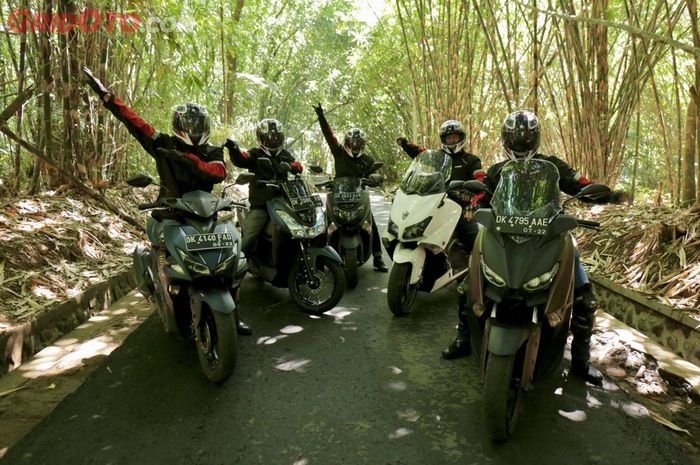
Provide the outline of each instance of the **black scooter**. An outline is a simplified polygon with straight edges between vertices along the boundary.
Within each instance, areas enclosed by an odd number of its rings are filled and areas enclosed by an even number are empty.
[[[326,224],[322,201],[319,195],[313,195],[305,181],[298,175],[292,179],[282,180],[256,181],[277,195],[266,203],[269,218],[263,233],[259,237],[254,254],[249,257],[248,267],[251,274],[259,277],[277,287],[288,288],[293,302],[303,310],[316,314],[331,310],[340,300],[346,287],[341,258],[333,248],[327,245]],[[260,158],[257,162],[261,172],[273,173],[269,158]],[[242,173],[236,180],[237,185],[251,183],[255,175],[251,173]],[[247,208],[237,208],[239,227],[244,231]]]
[[[230,199],[217,197],[205,191],[192,191],[179,198],[161,198],[158,202],[139,205],[140,210],[162,210],[173,214],[160,222],[150,217],[147,223],[147,234],[153,248],[138,244],[133,255],[137,285],[144,295],[155,300],[166,333],[194,337],[202,371],[211,382],[222,383],[232,375],[236,365],[238,349],[235,312],[239,304],[239,287],[246,272],[245,261],[239,259],[239,236],[232,222],[219,217],[220,212],[232,210],[237,204]],[[144,187],[157,183],[148,175],[138,175],[126,181],[132,187]]]
[[[598,228],[599,223],[577,219],[564,213],[560,198],[558,169],[549,161],[538,159],[511,160],[502,169],[501,178],[491,201],[492,209],[479,209],[474,217],[481,226],[471,257],[468,292],[465,296],[465,310],[471,334],[473,352],[480,357],[483,380],[484,423],[494,440],[506,440],[514,431],[519,414],[523,392],[532,389],[534,383],[552,373],[561,363],[568,334],[574,291],[575,246],[570,231],[577,227]],[[576,197],[595,198],[609,193],[609,187],[598,184],[592,184],[583,188]],[[477,181],[458,181],[472,194],[487,192],[486,185]]]
[[[358,279],[357,268],[363,265],[372,255],[372,217],[368,187],[379,187],[383,181],[383,176],[373,173],[383,166],[383,162],[374,162],[363,178],[344,177],[319,183],[315,186],[326,188],[329,192],[326,203],[328,220],[328,233],[331,246],[335,249],[344,260],[346,283],[349,288],[356,288]]]

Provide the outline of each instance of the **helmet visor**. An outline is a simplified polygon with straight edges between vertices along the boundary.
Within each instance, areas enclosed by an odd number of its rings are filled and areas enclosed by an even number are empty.
[[[276,150],[282,148],[284,141],[284,134],[277,132],[269,132],[271,133],[260,135],[260,143],[265,147],[272,150]]]

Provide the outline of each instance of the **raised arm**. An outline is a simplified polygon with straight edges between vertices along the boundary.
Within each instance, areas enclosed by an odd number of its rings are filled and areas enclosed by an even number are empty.
[[[404,137],[400,137],[396,139],[396,143],[413,159],[419,154],[427,150],[426,147],[419,146],[409,141]]]
[[[141,117],[132,109],[125,104],[121,99],[111,94],[106,88],[92,73],[87,67],[83,67],[83,71],[86,77],[86,81],[93,91],[98,94],[104,105],[116,118],[124,124],[129,132],[142,146],[152,156],[156,155],[158,131]]]
[[[328,145],[331,150],[331,152],[334,156],[341,147],[328,122],[326,118],[322,107],[319,102],[318,106],[313,106],[314,110],[317,114],[320,127]]]

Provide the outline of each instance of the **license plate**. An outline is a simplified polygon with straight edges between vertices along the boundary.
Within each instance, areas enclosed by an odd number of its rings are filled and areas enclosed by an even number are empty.
[[[545,235],[549,224],[549,218],[538,218],[522,216],[500,215],[496,215],[496,229],[499,233],[522,235]]]
[[[234,239],[232,234],[228,233],[213,233],[209,234],[197,234],[185,236],[185,246],[188,251],[229,248],[234,246]]]
[[[362,194],[358,192],[339,192],[334,194],[334,202],[338,204],[345,203],[356,203],[360,202],[362,198]]]
[[[311,209],[317,207],[319,207],[323,205],[321,198],[317,195],[311,195],[313,196],[292,198],[291,197],[290,202],[292,207],[295,211]]]

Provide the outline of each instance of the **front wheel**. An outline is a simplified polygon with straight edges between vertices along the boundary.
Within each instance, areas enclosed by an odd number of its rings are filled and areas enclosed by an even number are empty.
[[[515,355],[501,356],[489,352],[484,380],[484,407],[483,411],[485,424],[492,439],[499,441],[507,440],[514,431],[519,409],[522,390],[514,383],[513,374]]]
[[[387,293],[387,297],[389,308],[395,316],[404,316],[408,314],[412,308],[417,294],[417,285],[411,285],[410,282],[412,267],[410,263],[394,263],[389,277]]]
[[[348,288],[353,289],[357,286],[358,280],[358,249],[351,249],[353,250],[344,249],[345,265],[345,272],[346,284]]]
[[[203,373],[209,381],[218,384],[223,383],[232,375],[236,367],[238,348],[237,333],[234,313],[224,314],[213,311],[203,303],[199,327],[195,329],[196,335],[196,345],[198,356]]]
[[[309,313],[320,314],[331,309],[340,301],[345,289],[345,274],[342,265],[324,256],[317,256],[316,265],[312,270],[306,270],[305,261],[301,258],[295,261],[288,278],[288,286],[292,301],[298,306]]]

